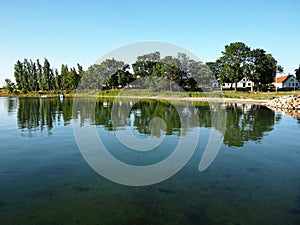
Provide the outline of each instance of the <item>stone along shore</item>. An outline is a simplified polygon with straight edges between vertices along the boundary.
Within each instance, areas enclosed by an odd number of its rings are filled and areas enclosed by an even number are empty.
[[[266,103],[266,107],[267,106],[274,109],[283,109],[296,110],[300,110],[300,96],[294,97],[296,96],[283,96],[285,97],[276,98],[271,100]]]
[[[289,116],[296,117],[300,119],[300,96],[296,97],[288,96],[284,96],[286,97],[282,97],[278,98],[268,101],[265,105],[269,108],[276,111]]]

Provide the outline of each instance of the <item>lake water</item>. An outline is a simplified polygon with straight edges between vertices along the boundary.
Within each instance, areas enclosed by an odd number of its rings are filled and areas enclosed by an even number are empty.
[[[44,99],[34,98],[0,98],[0,225],[7,225],[49,225],[77,224],[88,225],[104,224],[133,225],[151,224],[174,225],[178,224],[233,225],[300,225],[300,119],[279,114],[264,107],[238,104],[215,104],[212,109],[207,103],[195,103],[191,109],[188,103],[151,100],[139,100],[134,105],[132,101],[112,102],[108,99],[96,101],[93,117],[82,109],[73,110],[74,99],[67,98],[62,101],[55,98]],[[181,136],[187,136],[195,130],[199,131],[199,139],[194,153],[186,165],[172,177],[162,182],[146,186],[127,186],[110,181],[93,170],[84,158],[77,145],[74,135],[73,124],[80,119],[80,127],[94,126],[99,136],[115,158],[128,164],[139,166],[144,166],[159,162],[171,155]],[[133,151],[123,146],[116,137],[115,130],[129,128],[138,139],[145,139],[150,137],[154,140],[164,136],[162,143],[152,151]],[[208,142],[212,129],[217,130],[224,137],[215,159],[207,169],[201,172],[197,169]],[[185,113],[185,119],[190,121],[193,115],[199,118],[197,127],[188,126],[183,128],[178,109]],[[111,118],[114,103],[130,109],[129,115],[118,114],[118,120]],[[226,111],[226,120],[215,125],[211,119],[218,110]],[[148,123],[152,117],[160,117],[166,122],[162,125],[158,122],[152,130]]]

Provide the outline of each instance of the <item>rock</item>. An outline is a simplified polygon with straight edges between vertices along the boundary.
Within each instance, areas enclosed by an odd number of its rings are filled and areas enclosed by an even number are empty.
[[[266,104],[266,106],[270,108],[281,109],[288,109],[293,110],[300,109],[300,96],[294,97],[296,96],[284,96],[279,98],[275,98],[271,100],[269,100]]]

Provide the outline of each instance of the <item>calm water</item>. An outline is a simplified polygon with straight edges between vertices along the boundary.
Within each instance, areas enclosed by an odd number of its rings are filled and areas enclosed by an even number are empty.
[[[241,225],[266,224],[275,225],[300,225],[300,119],[279,114],[260,106],[220,104],[214,107],[226,108],[227,118],[223,127],[214,127],[210,119],[213,115],[207,103],[196,104],[193,111],[189,110],[189,105],[182,103],[171,103],[164,101],[153,101],[142,100],[133,105],[129,100],[117,104],[131,108],[131,115],[120,115],[115,127],[119,128],[129,127],[137,137],[144,138],[150,136],[149,122],[152,116],[164,118],[167,127],[164,131],[165,140],[156,150],[149,152],[134,152],[121,146],[114,134],[115,130],[111,117],[112,103],[107,100],[97,102],[93,119],[83,109],[73,116],[73,99],[16,99],[0,98],[0,223],[2,225],[31,224],[51,225],[74,224],[92,225],[99,224],[122,224],[135,225],[150,224]],[[176,175],[165,181],[154,185],[139,187],[126,186],[114,183],[97,174],[84,160],[76,144],[73,132],[74,116],[81,119],[81,126],[89,124],[95,125],[104,143],[110,147],[112,155],[120,160],[135,165],[146,165],[158,162],[171,154],[179,136],[188,134],[192,129],[199,129],[200,137],[195,153],[186,165]],[[199,173],[198,166],[206,145],[212,127],[223,133],[224,139],[219,154],[207,170]],[[187,120],[193,113],[199,117],[199,126],[182,130],[179,116],[174,106],[185,112]],[[159,130],[152,132],[153,138],[159,138],[163,133]]]

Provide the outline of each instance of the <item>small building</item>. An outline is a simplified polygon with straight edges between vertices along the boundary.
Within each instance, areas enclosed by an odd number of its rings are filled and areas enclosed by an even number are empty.
[[[273,86],[274,84],[275,88],[298,88],[298,87],[300,84],[300,82],[294,77],[296,76],[290,75],[285,75],[274,79]]]
[[[237,88],[250,88],[254,86],[254,82],[253,82],[246,77],[245,77],[237,83]],[[223,88],[235,88],[235,83],[223,83]]]

